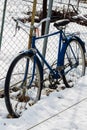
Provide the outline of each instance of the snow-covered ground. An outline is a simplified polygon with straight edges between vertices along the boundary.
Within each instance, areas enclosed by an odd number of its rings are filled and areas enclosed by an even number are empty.
[[[5,99],[0,99],[0,129],[3,130],[25,130],[47,130],[87,130],[87,76],[85,76],[80,79],[79,80],[73,88],[62,90],[59,92],[53,91],[55,92],[50,93],[50,95],[48,96],[42,95],[42,97],[40,101],[34,105],[29,109],[25,111],[21,117],[16,119],[10,119],[6,118],[6,117],[8,113],[5,107],[4,100]]]

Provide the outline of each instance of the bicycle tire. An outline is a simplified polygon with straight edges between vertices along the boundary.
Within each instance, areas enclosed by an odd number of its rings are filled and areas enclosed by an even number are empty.
[[[64,83],[67,88],[73,87],[75,83],[76,83],[79,78],[85,75],[85,68],[86,70],[85,61],[85,55],[84,50],[80,42],[76,39],[72,39],[69,43],[66,49],[64,59],[64,67],[65,67],[64,71],[63,79]],[[75,55],[77,62],[78,60],[78,65],[75,65],[75,61],[74,55]],[[73,67],[70,71],[66,74],[66,70],[67,72],[69,68],[70,69],[70,67]],[[69,59],[68,61],[67,54],[69,58]],[[68,67],[66,67],[67,66],[68,64]],[[71,49],[72,47],[72,51]]]
[[[36,69],[35,68],[34,78],[31,86],[29,86],[29,84],[31,81],[33,70],[32,71],[32,66],[34,63],[34,55],[33,57],[28,54],[27,54],[23,53],[25,54],[20,54],[15,58],[11,64],[7,73],[6,79],[5,82],[5,91],[4,89],[5,95],[5,101],[7,109],[10,115],[14,118],[20,117],[21,116],[23,111],[28,108],[30,103],[31,103],[31,105],[35,103],[39,100],[40,100],[41,93],[42,87],[42,75],[40,66],[40,62],[37,58],[35,65]],[[29,65],[28,72],[26,80],[26,82],[24,85],[24,78],[25,70],[26,60],[29,59]],[[28,86],[29,88],[29,89],[27,88]]]

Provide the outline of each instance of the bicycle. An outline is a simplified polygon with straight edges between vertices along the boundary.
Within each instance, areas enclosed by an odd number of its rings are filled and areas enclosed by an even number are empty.
[[[65,26],[70,22],[68,19],[59,20],[59,21],[54,23],[54,25],[57,29],[57,31],[49,34],[46,34],[42,36],[36,37],[36,29],[44,22],[50,20],[50,18],[46,18],[42,20],[41,21],[38,25],[30,27],[28,27],[33,29],[32,45],[31,49],[20,52],[16,58],[14,59],[9,68],[7,74],[5,84],[5,90],[4,88],[5,96],[5,100],[6,106],[8,111],[12,117],[20,117],[23,111],[24,110],[28,108],[30,103],[34,104],[35,103],[39,100],[40,100],[41,94],[42,89],[43,89],[44,79],[43,72],[44,74],[43,67],[41,61],[42,60],[47,67],[49,71],[49,80],[50,84],[49,87],[55,89],[61,80],[63,80],[64,83],[67,88],[72,87],[76,80],[85,74],[85,45],[84,43],[77,35],[73,34],[66,34],[64,30],[65,30]],[[41,39],[52,36],[56,35],[59,34],[59,41],[58,52],[56,61],[52,66],[48,64],[48,63],[41,53],[40,53],[38,49],[35,45],[36,40]],[[18,26],[22,28],[23,27],[18,25],[19,24],[23,24],[23,26],[27,26],[25,24],[20,21],[16,19],[14,19]]]

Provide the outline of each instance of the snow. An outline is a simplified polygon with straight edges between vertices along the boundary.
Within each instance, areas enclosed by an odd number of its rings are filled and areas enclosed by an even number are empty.
[[[10,119],[12,118],[7,118],[7,115],[8,113],[5,106],[4,99],[0,99],[0,129],[3,130],[10,130],[8,129],[17,130],[21,130],[19,129],[26,130],[30,129],[35,130],[40,130],[38,129],[45,130],[86,130],[87,126],[87,84],[86,79],[87,81],[87,75],[79,79],[75,86],[72,88],[66,88],[65,90],[61,90],[60,92],[55,91],[49,94],[51,95],[47,96],[46,96],[42,94],[41,100],[39,101],[34,105],[30,107],[30,108],[23,112],[23,114],[20,118]]]

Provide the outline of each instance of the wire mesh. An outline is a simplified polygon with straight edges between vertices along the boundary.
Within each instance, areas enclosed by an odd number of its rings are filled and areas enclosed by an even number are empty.
[[[31,14],[30,13],[32,9],[33,1],[34,0],[8,0],[7,2],[7,6],[5,19],[5,23],[3,33],[2,44],[0,54],[0,87],[1,89],[4,85],[4,81],[5,81],[6,74],[11,63],[14,58],[17,54],[23,50],[27,49],[28,45],[28,42],[29,34],[24,31],[21,29],[16,32],[15,28],[16,25],[12,18],[13,17],[21,19],[28,19]],[[51,65],[52,63],[54,58],[55,59],[57,55],[58,40],[58,36],[56,36],[48,39],[48,41],[46,53],[46,58]],[[67,28],[66,31],[70,33],[71,32],[79,32],[79,35],[86,43],[87,39],[87,27],[85,26],[80,25],[76,23],[70,23]],[[67,0],[65,0],[65,2],[61,0],[54,0],[53,3],[53,9],[55,10],[62,9],[66,2],[66,7],[67,5]],[[4,0],[1,0],[0,3],[0,27],[1,29],[2,16],[3,12]],[[80,12],[85,13],[86,13],[87,9],[87,5],[81,3],[79,8]],[[40,15],[39,14],[42,9],[42,0],[38,0],[37,7],[38,14],[36,15]],[[43,40],[39,41],[37,41],[37,45],[40,51],[42,51],[43,44]],[[55,30],[56,30],[53,26],[53,22],[50,27],[50,32],[52,32]],[[76,1],[72,1],[74,0],[71,1],[74,6],[76,6]],[[27,32],[30,32],[28,31],[30,30],[26,29]],[[31,24],[27,22],[26,24]],[[15,34],[16,33],[16,36]]]

